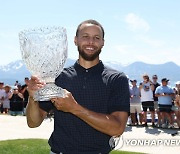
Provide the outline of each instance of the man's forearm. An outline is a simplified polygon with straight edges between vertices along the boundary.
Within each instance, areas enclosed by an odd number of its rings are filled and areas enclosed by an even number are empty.
[[[44,119],[46,115],[46,112],[43,112],[39,107],[39,103],[34,101],[32,97],[29,97],[27,106],[26,111],[27,122],[28,126],[32,128],[40,126],[40,125]]]
[[[109,136],[114,136],[121,135],[123,132],[125,128],[128,116],[128,113],[124,112],[115,112],[111,114],[107,114],[97,113],[89,110],[83,107],[78,104],[77,103],[77,108],[72,113],[84,121],[97,130],[106,134],[111,135]],[[120,120],[119,118],[120,116]]]

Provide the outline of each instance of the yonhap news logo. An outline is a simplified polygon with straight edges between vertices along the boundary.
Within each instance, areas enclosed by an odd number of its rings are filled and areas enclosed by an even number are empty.
[[[120,149],[124,146],[151,146],[151,147],[156,146],[180,146],[180,139],[127,139],[123,138],[122,134],[121,136],[115,137],[111,137],[109,141],[109,144],[111,148],[116,150]]]

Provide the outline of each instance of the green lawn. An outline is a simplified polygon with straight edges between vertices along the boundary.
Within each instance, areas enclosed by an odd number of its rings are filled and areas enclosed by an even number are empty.
[[[47,142],[47,140],[43,139],[15,139],[17,140],[12,140],[0,141],[0,153],[3,154],[49,154],[50,148]],[[135,152],[117,151],[113,151],[109,154],[135,154]]]

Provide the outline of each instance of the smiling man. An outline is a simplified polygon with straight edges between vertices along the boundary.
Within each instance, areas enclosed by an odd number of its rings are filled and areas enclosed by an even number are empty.
[[[79,58],[73,66],[64,69],[63,71],[56,80],[56,85],[57,85],[65,89],[65,97],[61,98],[54,98],[49,102],[35,102],[33,99],[34,92],[39,88],[43,87],[44,83],[40,82],[38,78],[32,76],[28,86],[29,95],[29,100],[27,108],[27,120],[29,127],[38,127],[44,119],[49,111],[54,110],[54,130],[49,140],[49,143],[51,147],[51,154],[57,153],[70,154],[108,154],[111,150],[109,143],[110,138],[113,136],[120,136],[124,131],[128,117],[129,107],[129,87],[127,78],[125,74],[112,69],[105,66],[99,58],[99,55],[104,44],[104,29],[96,20],[87,20],[80,24],[77,29],[74,41],[79,53]]]

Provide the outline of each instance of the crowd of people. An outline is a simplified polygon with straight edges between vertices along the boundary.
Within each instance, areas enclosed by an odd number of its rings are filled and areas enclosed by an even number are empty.
[[[151,120],[152,126],[155,127],[170,128],[174,128],[175,122],[180,129],[180,81],[176,81],[176,87],[172,88],[173,87],[168,86],[168,79],[166,78],[161,79],[161,83],[158,82],[158,75],[152,75],[152,81],[146,73],[143,77],[143,81],[137,86],[137,79],[130,79],[129,85],[130,93],[130,120],[128,124],[132,126],[140,125],[144,126],[148,126],[149,119]],[[28,102],[28,97],[29,95],[27,89],[29,78],[25,76],[25,84],[21,85],[17,80],[13,86],[6,85],[0,80],[0,111],[2,114],[19,115],[26,115],[26,106]],[[147,118],[147,115],[151,115],[150,119]]]
[[[176,81],[176,85],[173,89],[172,87],[168,85],[169,79],[165,78],[161,78],[161,83],[158,83],[158,76],[153,74],[152,79],[151,81],[150,77],[146,74],[143,75],[143,80],[138,86],[137,84],[137,80],[135,79],[130,79],[130,89],[130,110],[129,125],[134,126],[139,125],[144,126],[148,126],[149,119],[152,123],[152,127],[167,128],[173,128],[176,126],[180,128],[180,81]],[[149,117],[151,114],[150,119]]]
[[[26,76],[24,80],[25,82],[24,86],[23,84],[22,86],[17,80],[13,86],[8,85],[4,85],[4,82],[2,81],[0,81],[0,112],[3,114],[9,114],[13,116],[20,115],[25,115],[26,113],[26,106],[28,102],[28,98],[29,94],[28,95],[27,87],[29,80],[28,76],[27,78]]]

